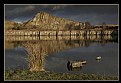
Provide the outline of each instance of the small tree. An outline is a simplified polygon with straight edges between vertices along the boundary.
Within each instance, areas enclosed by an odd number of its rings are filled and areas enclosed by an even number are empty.
[[[91,29],[92,27],[90,23],[89,22],[85,22],[85,29]]]
[[[67,30],[71,30],[72,28],[72,24],[66,24],[65,27]]]
[[[75,25],[74,30],[80,30],[80,26],[76,26]]]
[[[102,29],[106,29],[106,23],[104,21],[102,24]]]
[[[19,24],[18,23],[14,23],[14,25],[12,29],[15,30],[19,30]]]

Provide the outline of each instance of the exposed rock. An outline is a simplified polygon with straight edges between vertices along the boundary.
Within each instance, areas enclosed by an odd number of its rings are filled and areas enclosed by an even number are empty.
[[[24,23],[23,27],[25,27],[29,29],[33,29],[46,30],[63,30],[74,29],[77,25],[78,27],[79,28],[83,28],[84,27],[84,23],[82,23],[74,21],[68,19],[62,18],[55,16],[52,15],[45,12],[40,12],[36,14],[33,18],[28,21]]]

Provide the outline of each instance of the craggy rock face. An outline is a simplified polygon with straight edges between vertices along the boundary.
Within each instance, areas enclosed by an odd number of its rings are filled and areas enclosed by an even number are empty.
[[[67,19],[54,16],[45,12],[40,12],[36,14],[33,18],[28,21],[24,23],[24,27],[26,27],[30,28],[30,27],[34,29],[35,28],[39,28],[41,30],[69,30],[67,29],[72,28],[72,30],[75,26],[84,27],[84,23],[82,23],[74,21]]]

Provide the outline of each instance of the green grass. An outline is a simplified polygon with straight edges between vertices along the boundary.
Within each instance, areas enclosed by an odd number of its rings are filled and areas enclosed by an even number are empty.
[[[79,75],[63,73],[57,73],[46,71],[38,71],[40,72],[35,71],[21,70],[15,70],[17,71],[13,70],[5,70],[5,80],[118,80],[118,76],[110,76],[100,75],[96,74],[98,75],[94,74],[82,74],[80,73]]]

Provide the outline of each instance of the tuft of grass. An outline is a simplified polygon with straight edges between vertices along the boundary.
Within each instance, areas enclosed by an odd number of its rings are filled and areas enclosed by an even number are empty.
[[[5,80],[118,80],[118,76],[110,76],[95,74],[86,74],[80,73],[79,75],[75,74],[63,73],[58,73],[46,71],[35,71],[21,70],[5,70]]]

